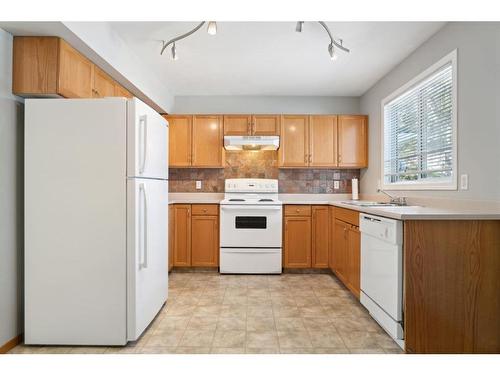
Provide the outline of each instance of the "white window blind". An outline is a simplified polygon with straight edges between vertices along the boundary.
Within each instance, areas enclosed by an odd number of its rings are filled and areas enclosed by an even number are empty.
[[[383,178],[385,187],[392,185],[406,185],[415,188],[424,185],[433,186],[452,187],[454,179],[455,153],[454,99],[454,62],[449,60],[446,64],[440,66],[418,82],[383,104],[384,152]]]

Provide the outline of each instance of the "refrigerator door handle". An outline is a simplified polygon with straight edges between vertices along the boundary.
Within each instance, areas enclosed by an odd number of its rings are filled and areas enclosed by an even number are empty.
[[[139,269],[147,268],[148,264],[147,253],[148,253],[147,249],[148,245],[147,240],[147,231],[148,227],[147,222],[147,197],[145,187],[142,182],[139,186],[139,192],[143,199],[143,217],[142,234],[140,250],[142,250],[142,256],[139,257]]]
[[[143,130],[141,131],[142,136],[142,161],[139,172],[141,174],[143,174],[145,169],[146,164],[147,152],[147,115],[143,115],[139,117],[139,131]]]

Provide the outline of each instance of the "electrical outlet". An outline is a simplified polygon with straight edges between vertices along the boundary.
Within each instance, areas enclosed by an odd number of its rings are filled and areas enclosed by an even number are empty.
[[[463,190],[468,190],[468,174],[462,174],[460,177],[460,189]]]
[[[340,188],[340,182],[337,180],[335,180],[334,183],[334,189],[337,190]]]
[[[198,180],[196,182],[196,189],[198,190],[202,189],[202,181]]]

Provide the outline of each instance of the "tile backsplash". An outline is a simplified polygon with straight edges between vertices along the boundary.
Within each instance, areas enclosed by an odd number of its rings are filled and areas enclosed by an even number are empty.
[[[351,178],[359,178],[359,170],[313,169],[278,169],[278,155],[277,151],[226,151],[226,168],[216,169],[192,168],[169,168],[169,192],[224,192],[224,180],[228,178],[260,178],[279,179],[279,193],[351,193]],[[197,190],[195,184],[197,180],[202,181],[202,189]],[[334,180],[339,181],[339,189],[334,189]]]

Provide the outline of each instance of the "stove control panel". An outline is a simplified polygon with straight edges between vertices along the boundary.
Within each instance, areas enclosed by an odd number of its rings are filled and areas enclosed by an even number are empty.
[[[225,192],[236,192],[273,193],[278,193],[278,180],[274,179],[254,179],[239,178],[235,179],[225,179]]]

